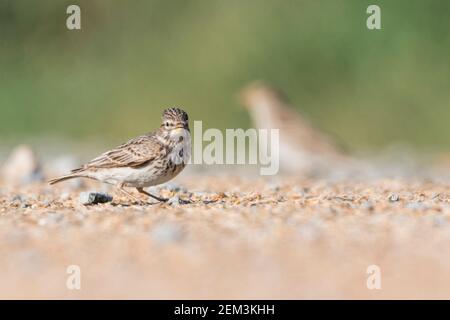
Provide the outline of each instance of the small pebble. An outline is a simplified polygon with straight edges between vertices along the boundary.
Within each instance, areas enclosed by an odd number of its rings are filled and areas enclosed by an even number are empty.
[[[389,201],[392,202],[396,202],[400,200],[400,198],[398,194],[391,194],[389,197]]]
[[[307,188],[303,188],[296,186],[292,188],[292,192],[295,194],[302,196],[300,197],[305,197],[309,191],[309,189]]]
[[[406,207],[409,209],[416,210],[425,210],[429,208],[429,206],[422,202],[411,202],[413,203],[408,203]]]
[[[113,198],[109,195],[105,193],[95,192],[81,192],[79,198],[79,202],[84,205],[90,205],[94,204],[111,202]]]
[[[15,195],[11,200],[11,202],[18,202],[20,203],[25,202],[27,201],[27,197],[22,195]]]
[[[209,193],[200,191],[196,191],[192,193],[192,195],[199,198],[208,197],[209,195]]]
[[[182,203],[180,203],[180,198],[177,196],[173,196],[175,197],[171,197],[167,202],[167,204],[168,204],[172,206],[178,206]]]
[[[374,210],[374,205],[372,201],[368,200],[361,203],[361,208],[365,210],[371,211]]]

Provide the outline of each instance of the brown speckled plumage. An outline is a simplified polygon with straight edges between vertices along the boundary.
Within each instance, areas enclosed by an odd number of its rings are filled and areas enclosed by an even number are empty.
[[[81,177],[95,179],[104,182],[114,184],[130,196],[123,188],[127,186],[137,188],[139,192],[152,196],[159,200],[164,200],[144,192],[143,187],[159,184],[168,181],[177,175],[183,170],[190,155],[190,134],[187,113],[178,108],[168,108],[163,113],[161,127],[154,131],[135,138],[115,148],[100,155],[79,168],[73,170],[70,174],[51,180],[50,185],[69,179]]]

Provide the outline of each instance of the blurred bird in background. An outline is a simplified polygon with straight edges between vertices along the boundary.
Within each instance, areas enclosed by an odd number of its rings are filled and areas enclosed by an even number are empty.
[[[279,145],[280,171],[287,173],[299,173],[310,176],[326,173],[347,163],[350,159],[343,148],[330,136],[321,131],[317,128],[302,114],[292,107],[282,93],[268,85],[261,82],[256,82],[249,85],[242,90],[240,96],[241,102],[249,113],[254,126],[258,129],[279,129],[280,136]]]

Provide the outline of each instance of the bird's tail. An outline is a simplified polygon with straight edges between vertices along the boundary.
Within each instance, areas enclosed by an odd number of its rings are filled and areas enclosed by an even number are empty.
[[[84,175],[79,173],[70,173],[72,174],[65,175],[48,181],[50,185],[53,185],[60,182],[75,178],[84,177]]]

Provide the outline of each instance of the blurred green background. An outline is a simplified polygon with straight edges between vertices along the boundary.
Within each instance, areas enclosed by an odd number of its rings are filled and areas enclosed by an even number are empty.
[[[377,148],[399,141],[405,141],[422,150],[447,150],[450,146],[450,0],[397,0],[393,1],[333,0],[278,1],[274,0],[128,1],[87,0],[83,1],[27,0],[0,0],[0,138],[4,141],[26,141],[32,137],[53,136],[89,143],[93,137],[119,142],[152,129],[158,125],[162,109],[169,106],[183,106],[190,114],[191,119],[204,120],[204,127],[234,128],[251,126],[249,118],[237,101],[237,92],[249,82],[260,78],[283,90],[297,108],[310,116],[319,127],[336,135],[352,149]],[[379,4],[382,15],[382,30],[372,32],[366,28],[366,9],[369,4]],[[66,9],[69,4],[80,4],[82,31],[66,30]]]

